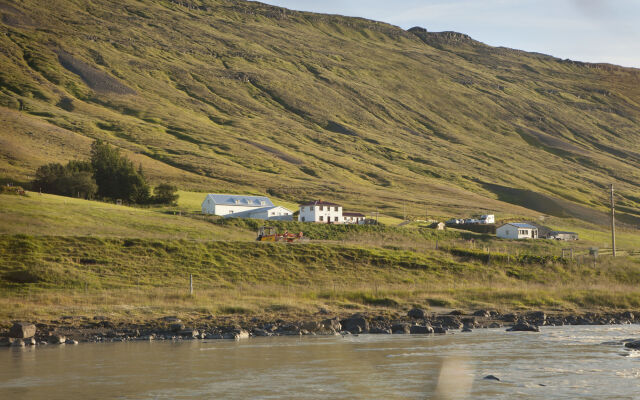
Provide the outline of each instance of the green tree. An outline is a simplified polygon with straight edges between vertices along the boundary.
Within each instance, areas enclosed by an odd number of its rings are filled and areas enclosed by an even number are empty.
[[[153,202],[157,204],[162,204],[177,205],[177,201],[179,197],[177,193],[178,189],[176,186],[168,184],[160,184],[154,188]]]
[[[142,204],[150,201],[150,191],[144,175],[141,166],[136,170],[133,163],[125,157],[121,155],[119,150],[100,140],[96,140],[92,145],[91,154],[91,162],[95,179],[98,186],[98,195],[103,198],[120,199],[133,203]]]
[[[85,198],[92,198],[95,194],[97,190],[97,186],[93,176],[92,168],[90,163],[82,161],[71,161],[65,165],[57,163],[53,163],[42,166],[36,171],[35,178],[32,184],[33,189],[49,193],[73,197],[77,196]]]

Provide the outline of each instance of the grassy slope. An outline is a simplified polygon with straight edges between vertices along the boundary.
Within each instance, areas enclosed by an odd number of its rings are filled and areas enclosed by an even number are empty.
[[[164,0],[121,0],[117,8],[105,0],[82,2],[7,1],[0,9],[3,16],[0,26],[0,118],[5,128],[0,134],[0,172],[17,180],[25,180],[43,162],[85,157],[90,138],[103,138],[136,156],[156,181],[169,180],[187,188],[211,191],[267,192],[292,202],[320,196],[339,200],[351,208],[401,215],[403,199],[409,215],[423,216],[426,206],[434,216],[489,211],[534,217],[540,214],[572,215],[603,223],[607,184],[613,180],[619,189],[620,217],[632,223],[638,214],[640,150],[636,126],[640,116],[638,70],[566,62],[542,55],[485,46],[466,37],[407,32],[388,25],[358,19],[293,12],[249,2],[208,0],[179,2],[196,6],[190,8]],[[511,188],[531,190],[544,195],[532,203],[525,192],[512,192]],[[547,197],[563,200],[547,208]]]
[[[0,311],[0,324],[16,318],[40,319],[70,314],[109,314],[115,319],[133,321],[169,313],[193,316],[234,314],[301,317],[325,307],[341,314],[364,309],[398,312],[413,305],[428,306],[569,309],[640,308],[640,264],[638,258],[600,259],[598,269],[592,269],[591,259],[584,257],[589,241],[571,244],[576,248],[576,260],[566,264],[557,259],[564,244],[553,241],[505,241],[485,236],[454,231],[441,232],[415,227],[337,226],[290,223],[276,223],[281,230],[304,230],[314,241],[296,245],[262,244],[253,241],[255,228],[262,222],[251,220],[224,220],[188,215],[172,215],[164,209],[142,209],[34,193],[26,197],[0,195]],[[187,295],[189,273],[195,276],[196,297]],[[543,260],[521,258],[530,254],[547,257]],[[184,207],[197,196],[186,194]],[[500,253],[511,254],[508,262]],[[440,250],[434,249],[437,238]]]
[[[565,264],[558,262],[544,264],[488,263],[455,257],[446,252],[433,250],[421,252],[342,245],[314,244],[259,244],[240,242],[208,242],[32,236],[16,236],[0,236],[0,255],[5,261],[0,265],[1,307],[0,322],[16,318],[43,318],[67,314],[85,315],[109,313],[115,319],[142,319],[156,316],[160,313],[183,313],[191,315],[250,314],[289,316],[310,315],[323,306],[340,313],[363,309],[400,310],[416,305],[425,306],[524,308],[565,309],[640,308],[640,263],[629,259],[605,262],[598,270],[591,269],[589,261]],[[188,297],[188,274],[194,275],[196,297]]]
[[[204,221],[166,213],[159,210],[135,208],[99,202],[94,202],[45,194],[29,193],[29,197],[6,195],[0,195],[0,234],[12,234],[76,236],[125,237],[203,240],[254,240],[255,233],[245,230],[217,226]]]

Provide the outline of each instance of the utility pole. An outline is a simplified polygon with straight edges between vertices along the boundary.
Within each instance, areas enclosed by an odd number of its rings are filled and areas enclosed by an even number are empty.
[[[612,253],[613,257],[616,257],[616,250],[615,229],[615,213],[614,192],[614,186],[612,183],[610,186],[611,214],[611,220],[612,242]]]

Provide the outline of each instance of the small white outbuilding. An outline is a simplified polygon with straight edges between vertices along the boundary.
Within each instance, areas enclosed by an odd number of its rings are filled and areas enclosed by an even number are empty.
[[[497,228],[496,233],[497,238],[511,239],[538,239],[538,228],[532,225],[524,223],[507,223]]]
[[[226,218],[242,218],[255,219],[270,220],[293,221],[293,212],[285,207],[279,206],[275,206],[273,207],[267,207],[235,213],[228,214],[223,217]]]

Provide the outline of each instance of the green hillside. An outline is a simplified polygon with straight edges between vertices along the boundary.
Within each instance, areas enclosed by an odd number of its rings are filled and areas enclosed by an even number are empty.
[[[170,181],[188,190],[268,193],[289,202],[321,197],[339,201],[349,208],[398,216],[431,214],[440,216],[491,211],[507,215],[573,217],[600,224],[606,223],[607,185],[616,183],[620,220],[640,225],[640,70],[605,65],[585,64],[517,50],[489,47],[461,34],[408,30],[368,20],[290,11],[257,3],[231,0],[163,0],[75,1],[1,0],[0,11],[0,175],[19,182],[28,180],[40,164],[87,157],[91,140],[99,137],[121,148],[147,171],[153,182]]]

